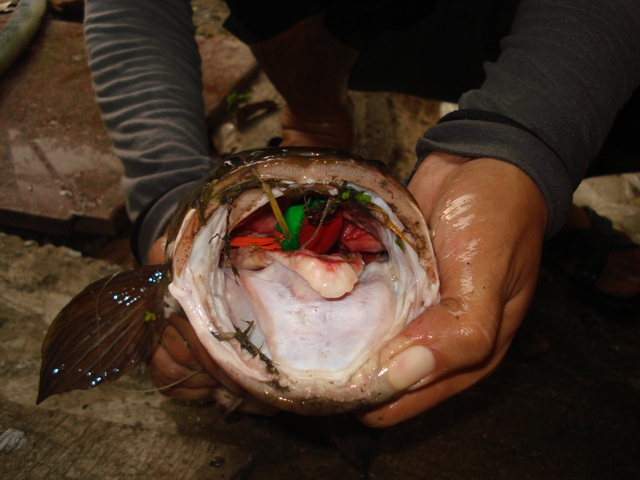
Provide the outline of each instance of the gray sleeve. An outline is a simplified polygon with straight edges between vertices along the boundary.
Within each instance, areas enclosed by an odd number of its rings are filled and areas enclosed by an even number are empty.
[[[617,114],[640,83],[640,3],[636,0],[522,0],[510,35],[501,42],[502,52],[496,63],[485,64],[486,80],[480,89],[468,92],[460,98],[460,111],[444,118],[419,140],[417,148],[419,160],[432,151],[442,151],[472,157],[486,156],[511,162],[530,175],[540,188],[549,208],[548,236],[555,234],[563,226],[571,201],[571,196],[603,144]]]
[[[141,260],[145,261],[149,247],[164,228],[185,186],[202,177],[213,165],[207,154],[208,144],[205,123],[199,51],[196,44],[190,2],[185,0],[86,0],[85,29],[86,43],[97,99],[116,154],[123,162],[125,173],[122,183],[130,218],[137,223],[139,235],[132,245]]]

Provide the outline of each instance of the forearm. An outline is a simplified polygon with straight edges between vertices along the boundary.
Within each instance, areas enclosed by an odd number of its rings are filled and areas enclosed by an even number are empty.
[[[212,167],[207,154],[207,141],[202,94],[200,59],[194,36],[190,3],[185,0],[146,1],[112,0],[87,0],[85,19],[86,41],[97,99],[117,155],[126,167],[122,184],[130,217],[135,221],[142,212],[147,215],[159,201],[163,208],[141,221],[153,223],[143,227],[153,237],[180,196],[182,186],[200,178]],[[145,251],[149,246],[146,239],[139,248]]]
[[[549,208],[548,236],[558,231],[563,223],[571,201],[571,194],[583,177],[588,166],[600,149],[617,113],[640,82],[640,63],[637,53],[640,49],[640,8],[637,2],[624,0],[607,2],[577,1],[552,2],[523,0],[510,36],[502,41],[503,52],[497,62],[486,66],[487,78],[481,88],[463,95],[460,101],[461,110],[430,130],[418,144],[419,155],[423,158],[428,152],[437,150],[473,157],[486,156],[514,163],[531,176],[541,190]],[[492,118],[491,113],[507,118]]]

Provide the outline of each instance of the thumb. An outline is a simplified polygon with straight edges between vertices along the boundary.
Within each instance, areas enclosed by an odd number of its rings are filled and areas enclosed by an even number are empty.
[[[375,427],[386,427],[403,421],[433,407],[448,398],[464,390],[489,374],[501,360],[503,354],[493,355],[498,321],[497,308],[490,312],[469,318],[460,317],[457,303],[453,300],[445,300],[439,304],[429,309],[413,321],[408,328],[389,343],[382,352],[383,364],[387,365],[386,380],[392,389],[403,393],[392,401],[374,408],[362,414],[360,418],[365,424]],[[503,343],[505,351],[515,331],[509,333],[510,338]],[[482,317],[487,321],[478,321]]]

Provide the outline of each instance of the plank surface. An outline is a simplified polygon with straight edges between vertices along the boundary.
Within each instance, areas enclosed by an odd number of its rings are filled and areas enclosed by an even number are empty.
[[[108,422],[0,400],[0,435],[4,435],[4,441],[0,440],[0,479],[131,479],[242,479],[248,475],[251,465],[251,457],[233,447],[213,443],[205,440],[161,433],[147,429]],[[12,436],[17,441],[13,442],[6,440]]]
[[[112,150],[112,146],[96,104],[81,23],[60,21],[47,17],[31,44],[22,56],[3,77],[0,83],[0,224],[57,234],[81,232],[103,235],[116,235],[126,222],[124,198],[119,185],[124,170]],[[203,63],[204,97],[208,124],[212,127],[224,112],[224,97],[232,91],[244,88],[257,73],[257,64],[248,47],[229,35],[219,35],[210,37],[197,37]]]

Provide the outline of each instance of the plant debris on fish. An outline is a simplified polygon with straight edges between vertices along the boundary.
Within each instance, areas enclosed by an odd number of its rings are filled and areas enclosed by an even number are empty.
[[[169,229],[166,265],[147,266],[93,283],[68,304],[55,319],[44,342],[39,402],[51,395],[79,388],[89,388],[119,377],[148,357],[170,314],[186,315],[208,353],[230,378],[258,398],[281,409],[304,414],[335,414],[381,403],[395,393],[386,389],[379,361],[380,349],[427,307],[439,301],[439,281],[426,223],[413,197],[382,163],[333,150],[298,148],[271,148],[246,151],[229,157],[181,202]]]

